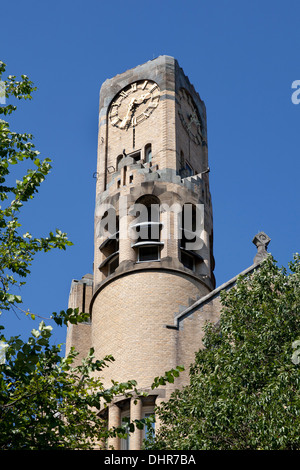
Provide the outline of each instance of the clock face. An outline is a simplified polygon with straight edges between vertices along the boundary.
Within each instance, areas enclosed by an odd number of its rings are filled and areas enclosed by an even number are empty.
[[[195,104],[192,98],[188,92],[183,88],[179,90],[179,98],[180,106],[178,112],[182,123],[187,132],[192,140],[198,145],[204,140],[202,133],[202,122],[199,113]]]
[[[160,91],[158,86],[155,82],[148,80],[143,80],[132,83],[122,90],[112,101],[109,113],[109,119],[111,124],[121,129],[125,129],[126,130],[131,127],[135,127],[149,117],[158,106],[160,97]]]

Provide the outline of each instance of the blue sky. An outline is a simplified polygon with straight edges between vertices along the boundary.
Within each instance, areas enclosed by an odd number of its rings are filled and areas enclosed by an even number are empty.
[[[39,255],[32,266],[32,274],[22,292],[25,308],[46,317],[55,311],[66,308],[71,281],[93,271],[93,226],[95,183],[99,90],[104,80],[163,54],[175,57],[205,102],[207,108],[210,179],[214,216],[214,249],[217,286],[251,265],[256,251],[251,238],[262,229],[272,238],[268,248],[280,265],[285,265],[299,249],[299,141],[300,106],[292,103],[292,82],[300,79],[300,5],[298,1],[242,0],[154,0],[150,2],[130,1],[65,0],[15,2],[1,4],[1,28],[0,59],[7,64],[7,73],[15,75],[27,74],[38,88],[33,100],[21,104],[12,121],[13,130],[33,133],[34,141],[42,156],[53,158],[53,169],[34,201],[25,206],[22,219],[24,231],[43,236],[57,227],[66,232],[75,245],[66,251]],[[2,319],[7,328],[7,334],[27,334],[35,325],[30,319],[4,312]],[[54,342],[65,342],[65,329],[55,328]]]

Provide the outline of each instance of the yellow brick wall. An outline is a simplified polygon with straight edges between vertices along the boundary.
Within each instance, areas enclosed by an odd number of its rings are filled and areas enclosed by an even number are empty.
[[[204,334],[204,327],[207,321],[216,324],[219,320],[221,308],[220,298],[217,297],[206,304],[198,308],[189,315],[179,322],[179,335],[177,352],[178,356],[178,361],[182,361],[185,366],[185,371],[180,376],[180,378],[177,383],[178,387],[181,387],[189,381],[189,367],[195,360],[195,353],[204,347],[202,341]]]
[[[113,354],[115,361],[103,374],[107,387],[111,378],[120,381],[131,379],[137,380],[140,387],[149,387],[154,377],[162,374],[182,362],[182,358],[178,356],[177,350],[178,344],[178,331],[166,328],[167,324],[174,324],[174,315],[182,304],[188,305],[189,298],[208,293],[208,289],[193,279],[181,274],[164,271],[149,270],[125,275],[108,284],[98,293],[93,304],[92,315],[92,341],[97,357],[101,358],[108,354]]]

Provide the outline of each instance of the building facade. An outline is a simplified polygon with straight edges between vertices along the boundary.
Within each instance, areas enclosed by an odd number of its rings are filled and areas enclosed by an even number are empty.
[[[103,82],[100,93],[98,147],[94,233],[94,273],[72,283],[68,307],[77,307],[90,312],[90,323],[68,327],[66,347],[67,352],[73,345],[84,357],[92,346],[98,359],[110,354],[114,356],[115,362],[103,372],[105,386],[109,387],[112,379],[119,381],[136,380],[140,390],[148,392],[147,396],[136,402],[120,396],[107,410],[109,425],[119,425],[124,415],[136,420],[154,411],[154,406],[169,397],[173,390],[187,383],[189,365],[193,362],[195,352],[202,347],[203,326],[207,320],[217,323],[220,313],[219,291],[234,284],[234,280],[216,289],[214,276],[213,235],[213,216],[209,182],[206,109],[204,103],[175,59],[169,56],[161,56]],[[179,365],[184,365],[187,369],[175,382],[159,389],[151,390],[152,379]],[[130,442],[115,439],[108,443],[116,448],[140,449],[144,433],[138,430],[130,438]],[[263,258],[268,240],[263,233],[256,235],[255,242],[259,248],[259,257],[249,269],[254,269]]]

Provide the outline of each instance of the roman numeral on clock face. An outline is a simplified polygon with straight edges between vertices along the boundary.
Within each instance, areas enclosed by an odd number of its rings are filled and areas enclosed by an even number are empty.
[[[156,108],[158,104],[157,102],[153,101],[151,101],[148,106],[150,108]]]
[[[111,111],[111,117],[115,117],[113,116],[117,115],[118,111],[118,107],[116,106],[114,106]]]
[[[111,121],[112,125],[116,125],[118,123],[119,119],[118,117],[114,117]]]
[[[153,92],[157,87],[158,86],[156,83],[154,84],[150,87],[149,92]]]

